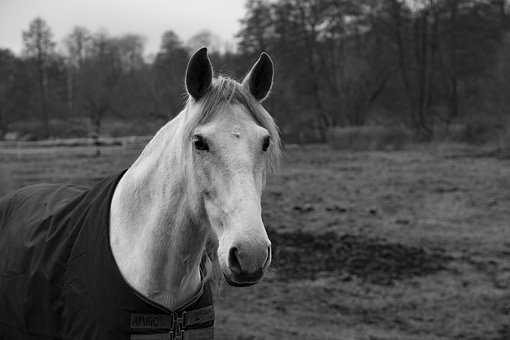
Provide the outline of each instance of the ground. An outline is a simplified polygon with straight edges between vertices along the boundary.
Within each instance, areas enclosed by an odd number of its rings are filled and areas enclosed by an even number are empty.
[[[510,158],[498,157],[479,148],[444,145],[413,146],[406,151],[378,152],[356,152],[334,151],[325,146],[287,147],[280,173],[270,180],[263,198],[264,219],[273,244],[274,258],[271,269],[261,283],[249,288],[222,288],[217,298],[216,339],[477,339],[510,340]],[[96,157],[94,148],[0,148],[0,193],[36,182],[70,182],[87,184],[130,165],[139,151],[140,145],[103,147],[101,157]]]

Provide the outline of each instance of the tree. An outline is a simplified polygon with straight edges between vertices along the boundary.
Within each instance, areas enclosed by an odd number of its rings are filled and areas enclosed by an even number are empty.
[[[302,120],[304,125],[309,125],[311,115],[322,141],[326,139],[326,132],[330,127],[338,125],[361,125],[365,123],[367,114],[372,104],[382,91],[391,73],[391,68],[385,67],[386,58],[380,39],[371,30],[370,15],[376,6],[372,1],[354,1],[282,0],[274,2],[259,0],[252,0],[247,3],[247,15],[242,21],[242,28],[239,34],[241,52],[251,56],[264,48],[276,53],[284,82],[292,93],[281,93],[282,96],[289,96],[299,111],[307,110],[309,117]]]
[[[10,124],[25,118],[30,111],[29,105],[30,103],[31,82],[23,60],[16,57],[11,51],[4,49],[0,49],[0,79],[2,80],[0,83],[0,139],[9,131]]]
[[[380,21],[385,21],[389,29],[386,33],[391,36],[404,92],[407,99],[412,125],[423,137],[430,138],[436,125],[440,122],[449,125],[452,121],[461,118],[462,90],[474,78],[480,78],[493,62],[501,43],[501,39],[505,26],[501,19],[501,9],[498,2],[479,0],[429,0],[415,1],[413,9],[405,2],[397,0],[389,0],[384,3]]]
[[[69,112],[72,114],[74,110],[75,93],[78,92],[78,83],[76,78],[80,71],[86,57],[86,52],[90,50],[91,36],[90,32],[84,27],[76,26],[69,35],[65,38],[64,43],[67,54],[67,72],[66,87],[67,101]]]
[[[221,52],[222,48],[222,42],[220,37],[209,30],[203,30],[193,35],[193,36],[188,40],[186,44],[190,51],[195,51],[204,46],[207,46],[211,54],[212,53],[217,53]]]
[[[125,34],[120,37],[115,39],[115,43],[117,46],[121,62],[121,66],[124,72],[132,73],[136,70],[141,68],[144,64],[143,56],[145,45],[145,38],[139,35],[135,34]]]
[[[268,1],[262,0],[249,0],[246,4],[246,16],[241,21],[241,31],[236,35],[240,38],[239,47],[244,53],[255,53],[259,51],[268,49],[274,38],[274,35],[272,31],[275,22],[274,17],[275,16],[273,6]],[[284,18],[286,16],[280,16]]]
[[[175,51],[183,48],[183,44],[175,32],[171,30],[166,30],[162,35],[161,40],[160,49],[159,53],[169,54],[174,52]]]
[[[65,38],[64,42],[70,62],[74,67],[78,68],[82,65],[84,60],[86,56],[86,52],[90,49],[90,45],[92,37],[90,32],[87,28],[80,26],[76,26],[69,35]]]
[[[113,104],[115,91],[122,72],[122,61],[120,57],[119,49],[114,40],[106,32],[97,32],[92,38],[89,50],[87,52],[87,57],[84,61],[79,73],[80,91],[80,101],[82,106],[90,121],[92,128],[92,135],[97,139],[101,131],[102,123],[106,115],[114,112],[114,108]]]
[[[40,115],[43,127],[43,137],[49,137],[50,135],[49,115],[47,106],[48,86],[48,81],[47,70],[54,53],[55,44],[52,39],[53,38],[51,29],[43,19],[38,17],[31,21],[28,30],[23,32],[24,52],[26,56],[34,61],[38,80],[40,101]]]
[[[117,47],[121,65],[121,73],[113,94],[113,111],[117,117],[127,117],[134,119],[142,117],[146,117],[152,104],[150,98],[150,87],[151,81],[150,66],[145,63],[144,58],[144,51],[145,39],[141,36],[133,34],[127,34],[113,40]]]
[[[173,31],[169,30],[162,35],[160,50],[157,55],[151,69],[152,75],[150,85],[152,101],[152,114],[159,117],[168,117],[168,112],[176,113],[179,108],[182,104],[184,96],[183,77],[185,73],[188,57],[188,52],[182,42]]]
[[[12,116],[11,110],[13,110],[10,92],[12,91],[15,74],[15,56],[8,50],[0,49],[0,79],[3,79],[0,83],[0,138],[8,131],[8,127]]]

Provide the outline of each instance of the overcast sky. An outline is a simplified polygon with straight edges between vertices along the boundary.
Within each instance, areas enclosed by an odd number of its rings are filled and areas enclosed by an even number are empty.
[[[104,0],[0,0],[0,48],[9,48],[16,53],[20,53],[22,48],[22,31],[27,29],[30,21],[35,17],[39,16],[46,20],[53,32],[55,40],[60,44],[64,36],[68,34],[74,26],[79,25],[84,26],[93,31],[100,29],[105,29],[113,35],[125,33],[138,33],[146,37],[146,52],[153,53],[158,50],[161,35],[164,31],[169,29],[173,30],[185,41],[194,34],[204,29],[208,29],[220,36],[223,40],[232,41],[235,34],[239,28],[239,19],[243,18],[245,0]]]

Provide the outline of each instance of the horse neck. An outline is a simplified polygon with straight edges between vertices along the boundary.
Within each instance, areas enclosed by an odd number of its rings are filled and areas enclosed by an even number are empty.
[[[122,177],[114,193],[111,210],[111,232],[110,241],[114,255],[120,270],[127,282],[145,296],[171,309],[175,309],[194,294],[200,286],[200,263],[204,250],[207,236],[204,223],[193,213],[192,205],[193,201],[188,194],[188,183],[181,163],[182,159],[178,147],[180,118],[178,117],[164,126],[149,143],[140,156]]]

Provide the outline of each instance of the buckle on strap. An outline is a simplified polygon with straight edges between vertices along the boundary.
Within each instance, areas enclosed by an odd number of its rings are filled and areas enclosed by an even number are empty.
[[[171,315],[159,314],[131,314],[131,320],[130,325],[132,329],[168,329],[175,330],[176,328],[183,329],[189,326],[194,326],[213,321],[215,317],[214,310],[213,305],[180,313],[172,313]]]
[[[130,334],[130,340],[210,340],[214,339],[214,329],[211,325],[211,327],[196,329],[191,329],[183,331],[179,335],[172,332],[168,333],[144,334]]]
[[[166,329],[166,333],[144,334],[132,334],[130,340],[209,340],[214,338],[213,324],[203,327],[198,326],[208,323],[213,322],[215,317],[214,308],[211,304],[210,306],[188,311],[184,311],[180,313],[172,313],[171,315],[159,314],[131,314],[131,328],[140,330],[145,329],[153,331],[157,329]],[[197,327],[195,328],[187,329],[188,326]]]
[[[211,327],[195,329],[190,329],[183,331],[180,335],[175,337],[175,340],[210,340],[214,339],[214,329],[211,325]]]
[[[170,340],[183,340],[185,323],[186,312],[183,312],[181,316],[180,316],[176,313],[173,314],[172,325],[172,329],[169,334],[170,334]]]
[[[172,323],[172,330],[170,333],[170,339],[173,340],[188,340],[186,339],[201,340],[212,339],[213,333],[213,328],[212,326],[204,328],[190,329],[186,329],[187,327],[206,323],[214,320],[214,309],[212,305],[198,309],[189,311],[183,311],[180,316],[177,312],[173,314]]]

